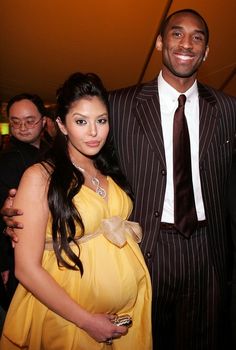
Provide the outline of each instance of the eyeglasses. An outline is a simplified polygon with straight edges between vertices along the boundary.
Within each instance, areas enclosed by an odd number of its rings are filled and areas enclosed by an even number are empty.
[[[22,120],[16,119],[11,119],[9,120],[10,126],[14,128],[14,129],[18,129],[20,128],[22,124],[28,129],[33,129],[42,119],[41,117],[40,119],[36,121],[31,119]]]

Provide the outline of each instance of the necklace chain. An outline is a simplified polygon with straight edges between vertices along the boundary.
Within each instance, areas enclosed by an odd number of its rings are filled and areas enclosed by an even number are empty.
[[[84,169],[77,165],[73,162],[71,163],[79,170],[83,173],[87,174],[90,179],[90,181],[95,188],[96,193],[103,198],[107,197],[106,196],[106,191],[101,185],[100,187],[100,182],[98,178],[96,176],[92,176]]]

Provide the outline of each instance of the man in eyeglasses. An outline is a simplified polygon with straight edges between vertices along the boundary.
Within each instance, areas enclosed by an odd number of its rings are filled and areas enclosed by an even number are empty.
[[[46,150],[47,146],[41,139],[41,134],[46,121],[44,104],[39,96],[26,93],[13,96],[7,104],[7,114],[9,121],[11,133],[10,141],[8,146],[0,155],[0,208],[1,208],[8,194],[9,189],[13,188],[17,188],[23,173],[28,167],[37,162],[41,154]],[[5,227],[4,222],[0,218],[0,269],[2,281],[5,288],[6,296],[3,307],[7,309],[17,285],[17,281],[14,276],[14,254],[8,237],[4,236],[3,232]]]

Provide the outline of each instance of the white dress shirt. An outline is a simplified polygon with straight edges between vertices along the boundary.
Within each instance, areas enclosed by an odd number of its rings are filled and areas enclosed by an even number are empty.
[[[178,98],[180,93],[171,86],[163,79],[162,72],[159,73],[158,80],[158,87],[160,102],[161,119],[165,150],[165,154],[167,170],[167,182],[162,216],[161,221],[163,222],[174,223],[174,201],[173,178],[173,125],[174,113],[178,106]],[[201,188],[199,168],[199,102],[197,84],[196,80],[193,85],[184,94],[186,95],[185,112],[189,131],[191,152],[191,159],[192,175],[195,203],[198,220],[205,220],[205,214]]]

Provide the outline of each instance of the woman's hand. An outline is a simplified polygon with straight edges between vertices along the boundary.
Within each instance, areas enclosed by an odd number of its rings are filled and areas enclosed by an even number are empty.
[[[87,332],[90,336],[98,342],[104,342],[108,341],[112,342],[112,339],[116,339],[127,334],[128,330],[128,328],[124,326],[117,326],[112,323],[112,319],[114,319],[116,315],[102,314],[89,314],[88,318],[85,319],[80,327],[81,328]]]

